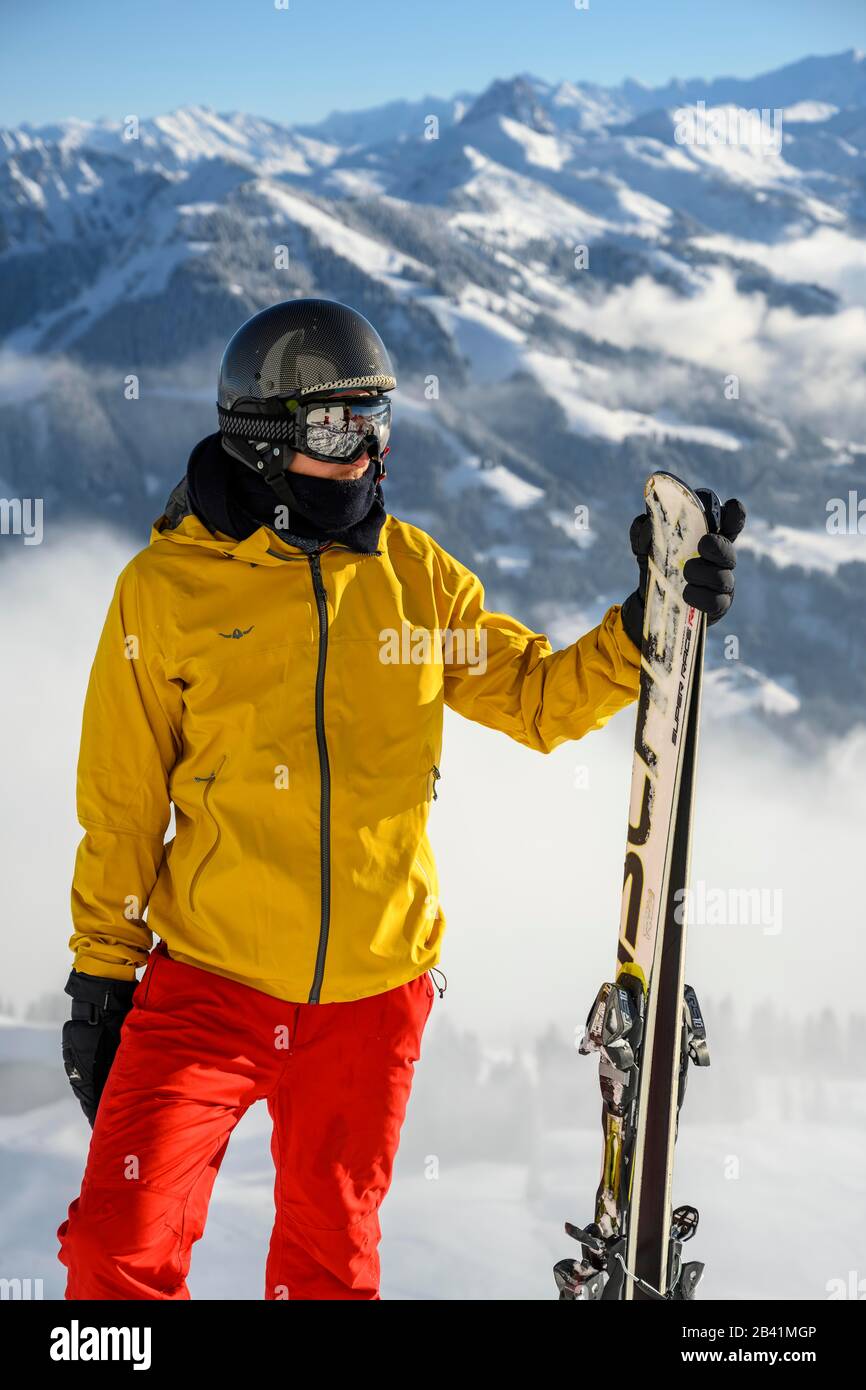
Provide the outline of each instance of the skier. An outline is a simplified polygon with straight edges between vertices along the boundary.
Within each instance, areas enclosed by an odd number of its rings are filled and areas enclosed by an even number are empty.
[[[641,575],[636,591],[575,644],[559,652],[512,617],[487,611],[480,581],[420,529],[387,514],[382,494],[395,378],[387,351],[367,319],[340,303],[314,299],[283,302],[254,315],[234,334],[221,361],[217,432],[199,442],[150,539],[118,579],[92,670],[85,707],[78,775],[78,816],[84,829],[73,881],[72,1016],[64,1027],[64,1068],[94,1130],[81,1189],[59,1231],[69,1299],[186,1299],[191,1247],[203,1232],[211,1190],[233,1129],[250,1104],[265,1099],[273,1122],[276,1215],[266,1267],[266,1299],[378,1299],[378,1210],[388,1186],[434,986],[445,921],[425,825],[438,780],[444,704],[543,753],[598,727],[637,696],[648,533],[645,516],[631,527]],[[721,536],[707,536],[691,565],[689,601],[716,620],[730,606],[739,503],[727,503]],[[163,843],[173,806],[175,838]]]

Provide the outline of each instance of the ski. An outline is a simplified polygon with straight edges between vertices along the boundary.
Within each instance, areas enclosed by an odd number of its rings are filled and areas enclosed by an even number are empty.
[[[683,564],[697,553],[699,537],[719,527],[720,503],[711,491],[694,492],[670,473],[657,472],[646,482],[645,500],[652,522],[652,549],[649,557],[631,793],[615,982],[603,985],[590,1011],[579,1050],[583,1054],[598,1053],[604,1142],[594,1219],[585,1229],[566,1223],[566,1232],[581,1244],[580,1257],[559,1261],[554,1272],[560,1300],[675,1300],[692,1298],[704,1268],[699,1262],[683,1263],[682,1246],[697,1230],[698,1212],[688,1205],[672,1209],[673,1162],[678,1120],[690,1061],[703,1067],[709,1063],[704,1022],[694,990],[685,983],[686,905],[706,618],[684,602]]]

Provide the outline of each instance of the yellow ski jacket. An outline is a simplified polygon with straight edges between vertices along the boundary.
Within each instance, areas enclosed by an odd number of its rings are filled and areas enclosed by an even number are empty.
[[[389,516],[376,554],[361,554],[333,543],[310,556],[263,527],[241,542],[210,533],[194,515],[159,518],[148,546],[127,565],[118,581],[89,679],[78,771],[78,812],[85,834],[78,849],[72,894],[75,969],[102,977],[132,979],[158,934],[174,957],[292,1002],[344,1001],[388,991],[437,963],[445,924],[426,826],[439,768],[444,704],[543,753],[600,726],[638,694],[639,656],[613,606],[595,629],[561,652],[511,617],[487,611],[480,581],[418,528]],[[164,843],[173,805],[175,836]]]

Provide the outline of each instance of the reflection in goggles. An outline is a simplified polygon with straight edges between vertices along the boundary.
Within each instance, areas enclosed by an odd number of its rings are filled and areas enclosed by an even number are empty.
[[[308,406],[306,410],[305,429],[307,449],[334,458],[350,458],[361,450],[364,437],[375,437],[381,452],[387,444],[390,432],[390,402],[366,402],[347,400]]]

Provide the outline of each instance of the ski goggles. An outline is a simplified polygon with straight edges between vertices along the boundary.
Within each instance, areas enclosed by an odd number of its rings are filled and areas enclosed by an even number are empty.
[[[337,397],[299,402],[296,410],[295,448],[317,460],[352,463],[365,452],[381,458],[387,449],[391,428],[391,403],[386,396],[366,398]]]
[[[298,399],[239,400],[230,412],[218,407],[220,428],[223,433],[243,438],[250,442],[286,442],[292,449],[324,462],[353,463],[367,451],[371,457],[383,458],[388,448],[391,426],[391,404],[387,395],[356,396],[331,394]]]

